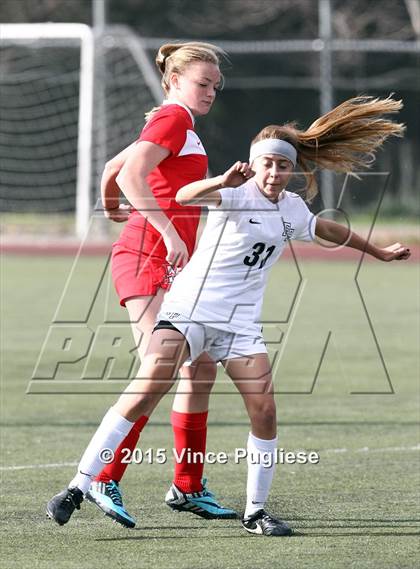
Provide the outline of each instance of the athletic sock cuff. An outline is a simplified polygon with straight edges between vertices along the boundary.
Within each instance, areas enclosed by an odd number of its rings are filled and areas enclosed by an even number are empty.
[[[263,452],[270,452],[274,450],[277,446],[278,440],[277,436],[273,439],[268,440],[255,437],[250,431],[248,439],[248,446],[252,446],[256,449]]]
[[[147,423],[150,417],[143,415],[135,422],[132,428],[138,433],[142,433],[141,432]]]
[[[207,423],[208,411],[196,413],[183,413],[175,411],[171,411],[171,422],[172,426],[189,430],[193,430],[202,429],[206,427]]]
[[[114,431],[122,434],[125,436],[130,432],[133,427],[135,423],[128,420],[117,412],[114,407],[111,407],[106,414],[103,419],[101,425],[106,425],[109,431],[110,432]]]

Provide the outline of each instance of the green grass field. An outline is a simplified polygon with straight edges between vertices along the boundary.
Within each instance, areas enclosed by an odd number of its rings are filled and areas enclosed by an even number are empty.
[[[33,380],[27,392],[34,368],[72,267],[72,258],[12,257],[3,258],[2,309],[4,327],[2,385],[2,567],[7,568],[101,568],[106,567],[228,569],[273,568],[415,568],[419,563],[420,510],[419,505],[419,374],[418,267],[413,263],[364,263],[357,280],[365,305],[365,311],[355,283],[355,264],[300,262],[301,281],[293,263],[279,263],[271,277],[264,308],[265,328],[271,354],[279,352],[274,365],[278,406],[279,446],[288,450],[316,450],[321,457],[318,465],[278,465],[268,509],[288,521],[300,534],[290,538],[263,538],[247,535],[237,521],[206,521],[188,514],[173,514],[162,501],[172,477],[171,453],[165,465],[130,465],[123,485],[127,509],[139,519],[134,531],[112,524],[93,505],[85,504],[66,527],[59,527],[45,517],[45,502],[72,478],[76,463],[114,395],[98,393],[121,390],[122,383],[108,380],[88,382],[79,380],[85,361],[60,366],[56,378],[48,382]],[[95,297],[95,290],[105,262],[101,257],[82,258],[73,272],[57,317],[61,321],[86,319],[92,331],[105,320],[121,327],[126,313],[119,306],[107,278]],[[242,402],[221,372],[210,405],[208,450],[232,452],[246,443],[248,423]],[[246,463],[206,466],[210,487],[225,503],[242,511],[245,501]],[[172,395],[166,397],[141,437],[141,448],[172,448],[169,414]],[[109,352],[100,342],[90,357],[90,375],[100,374]],[[106,371],[117,377],[126,365]],[[46,350],[43,367],[53,366]],[[90,314],[88,310],[92,298],[96,299]],[[58,394],[59,389],[79,394]]]

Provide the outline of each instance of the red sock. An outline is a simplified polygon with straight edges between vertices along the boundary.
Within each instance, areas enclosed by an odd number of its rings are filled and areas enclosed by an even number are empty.
[[[207,418],[208,412],[194,413],[183,413],[172,411],[171,416],[171,420],[174,436],[174,443],[177,454],[180,458],[183,449],[191,449],[191,453],[196,452],[203,452],[203,457],[206,449],[207,425]],[[174,484],[182,491],[186,493],[197,492],[202,490],[202,483],[201,483],[204,467],[204,462],[199,461],[195,462],[189,462],[187,453],[185,453],[182,460],[179,463],[175,460],[175,467]]]
[[[123,476],[128,465],[128,462],[122,464],[121,460],[127,456],[127,451],[122,452],[123,449],[130,449],[131,453],[133,452],[139,439],[140,434],[148,420],[148,416],[141,416],[134,424],[130,432],[129,433],[119,446],[115,452],[113,462],[105,466],[98,476],[93,479],[96,481],[105,482],[114,481],[119,482]]]

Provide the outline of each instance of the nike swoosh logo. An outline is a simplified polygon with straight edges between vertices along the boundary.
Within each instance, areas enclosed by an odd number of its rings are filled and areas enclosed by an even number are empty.
[[[263,530],[261,526],[257,524],[255,528],[250,528],[244,525],[244,528],[250,533],[259,534],[259,535],[263,534]]]
[[[261,224],[261,222],[254,220],[252,218],[248,220],[250,221],[249,222],[252,224]]]

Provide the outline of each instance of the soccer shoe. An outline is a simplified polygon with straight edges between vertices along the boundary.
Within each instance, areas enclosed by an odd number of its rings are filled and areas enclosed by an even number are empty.
[[[95,504],[110,518],[128,528],[134,528],[136,523],[135,519],[126,511],[123,504],[121,491],[117,482],[113,481],[106,483],[93,481],[90,486],[89,490],[86,495],[86,499]]]
[[[264,510],[262,509],[251,516],[242,520],[243,527],[249,532],[255,534],[269,536],[288,536],[292,535],[293,531],[286,523],[273,517]]]
[[[173,483],[165,496],[165,502],[172,510],[190,512],[207,519],[236,519],[238,516],[234,510],[221,506],[216,500],[214,494],[205,488],[206,481],[204,478],[203,483],[203,490],[199,492],[185,493],[180,490]]]
[[[80,505],[83,501],[83,493],[77,488],[69,488],[54,496],[48,503],[46,509],[48,517],[56,521],[59,525],[63,525],[67,523],[75,509],[80,510]]]

